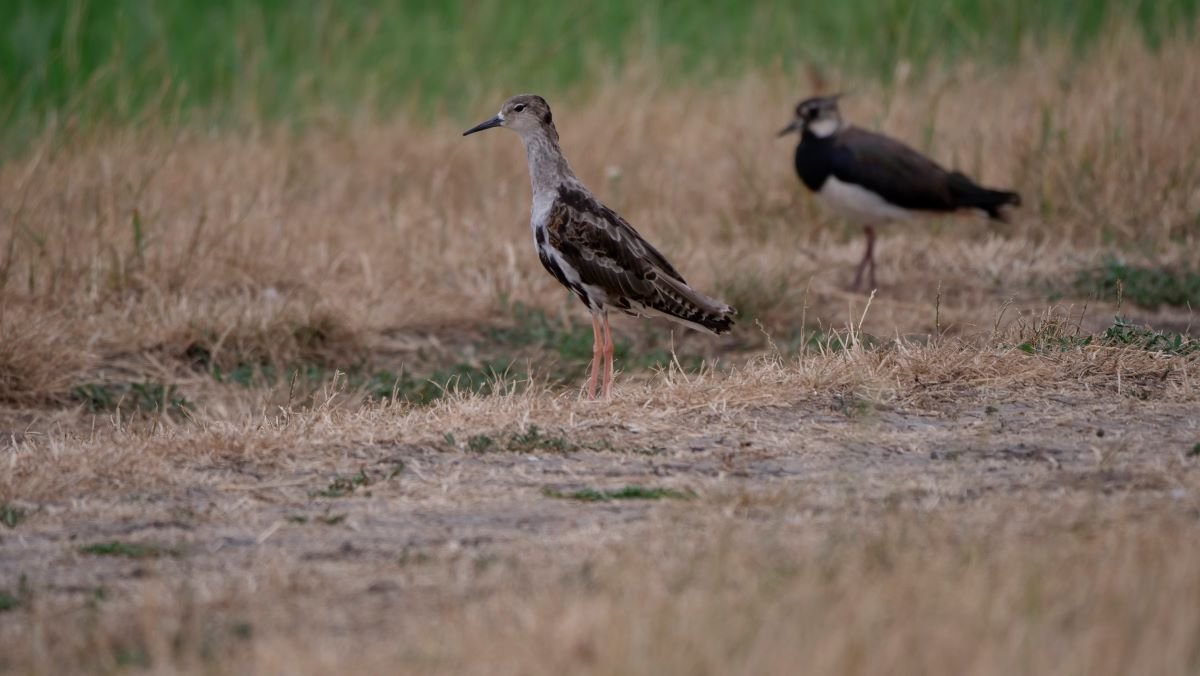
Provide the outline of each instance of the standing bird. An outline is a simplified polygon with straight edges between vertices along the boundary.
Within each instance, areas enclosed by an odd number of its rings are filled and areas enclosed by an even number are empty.
[[[895,220],[906,219],[920,212],[952,212],[964,209],[983,210],[992,220],[1005,221],[1001,207],[1020,205],[1020,196],[1015,192],[984,188],[959,171],[949,171],[905,144],[885,136],[860,129],[843,121],[838,108],[839,96],[806,98],[797,105],[794,120],[779,133],[779,137],[797,131],[802,135],[795,154],[795,168],[802,182],[843,217],[863,225],[867,240],[865,252],[857,270],[852,289],[859,290],[864,272],[869,266],[869,285],[876,288],[874,252],[875,227]]]
[[[506,101],[496,116],[464,132],[464,136],[495,127],[509,128],[519,134],[525,147],[532,188],[531,224],[538,255],[544,267],[586,305],[592,316],[594,343],[587,397],[595,398],[602,354],[604,364],[602,396],[609,400],[613,373],[613,345],[608,318],[609,308],[637,316],[661,316],[698,329],[720,334],[731,330],[735,309],[693,290],[663,255],[637,233],[627,221],[596,199],[574,174],[563,155],[548,103],[538,95],[517,95]]]

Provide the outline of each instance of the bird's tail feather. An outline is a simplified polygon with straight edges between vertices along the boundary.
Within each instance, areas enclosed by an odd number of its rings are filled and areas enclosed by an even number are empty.
[[[979,185],[963,174],[955,172],[950,175],[949,188],[957,206],[961,208],[975,208],[985,211],[991,219],[1004,221],[1005,217],[1001,207],[1008,206],[1018,206],[1022,203],[1020,196],[1017,192],[991,189]]]
[[[653,309],[685,324],[717,334],[728,332],[733,327],[736,310],[720,301],[710,298],[688,286],[685,282],[665,274],[659,274],[654,282],[661,302],[655,303]]]

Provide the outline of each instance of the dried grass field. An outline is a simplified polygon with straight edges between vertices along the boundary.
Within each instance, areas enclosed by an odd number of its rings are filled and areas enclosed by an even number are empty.
[[[767,66],[707,85],[662,83],[653,70],[627,66],[582,92],[550,98],[568,157],[583,181],[677,263],[690,282],[740,308],[738,328],[717,339],[656,322],[616,319],[619,376],[611,405],[579,400],[591,339],[586,313],[539,265],[528,228],[529,186],[520,144],[511,134],[458,135],[500,104],[431,121],[415,113],[323,117],[299,131],[281,123],[206,126],[158,119],[104,128],[56,126],[0,167],[0,671],[37,674],[122,673],[784,674],[1192,674],[1200,672],[1200,350],[1192,321],[1200,287],[1200,54],[1194,39],[1169,38],[1152,50],[1136,30],[1113,29],[1084,60],[1055,43],[1030,44],[1006,67],[963,60],[911,74],[900,67],[889,82],[816,69],[802,78]],[[803,191],[790,166],[794,141],[774,138],[803,94],[844,87],[851,119],[905,140],[943,162],[1022,193],[1024,205],[1007,226],[965,216],[890,225],[879,240],[879,290],[873,297],[846,292],[863,240]]]

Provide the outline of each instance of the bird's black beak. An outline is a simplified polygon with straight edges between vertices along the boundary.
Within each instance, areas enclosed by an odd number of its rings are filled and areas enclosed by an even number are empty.
[[[782,129],[777,135],[777,137],[782,137],[797,131],[800,127],[800,123],[799,119],[797,119],[792,121],[789,125]]]
[[[490,119],[479,124],[464,132],[463,131],[463,136],[465,136],[502,125],[503,119],[498,115]]]

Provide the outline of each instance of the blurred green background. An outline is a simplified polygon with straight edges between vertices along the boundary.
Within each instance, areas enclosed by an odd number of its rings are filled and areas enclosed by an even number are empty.
[[[224,120],[287,119],[301,121],[311,115],[378,113],[405,107],[428,114],[460,114],[480,97],[526,90],[554,92],[586,86],[587,76],[628,66],[647,69],[667,81],[722,79],[758,67],[792,70],[808,62],[886,80],[900,59],[919,68],[931,62],[965,57],[999,63],[1011,62],[1027,41],[1065,40],[1083,53],[1116,21],[1134,22],[1153,44],[1171,30],[1194,30],[1198,0],[842,0],[831,2],[708,0],[617,0],[584,4],[509,0],[413,0],[373,2],[362,0],[0,0],[0,141],[8,150],[50,125],[72,117],[76,124],[131,123],[151,117],[203,118],[207,124]]]

